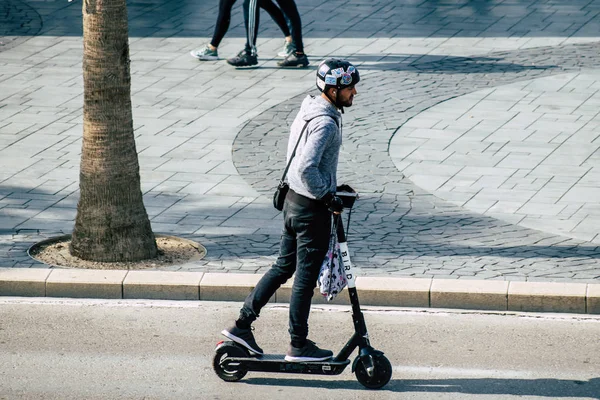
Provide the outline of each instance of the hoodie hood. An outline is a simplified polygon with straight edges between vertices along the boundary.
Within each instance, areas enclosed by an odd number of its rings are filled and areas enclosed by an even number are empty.
[[[303,101],[301,106],[300,113],[304,121],[307,121],[319,116],[331,116],[336,122],[339,127],[341,124],[341,114],[339,110],[332,104],[328,101],[320,96],[316,96],[308,95]]]

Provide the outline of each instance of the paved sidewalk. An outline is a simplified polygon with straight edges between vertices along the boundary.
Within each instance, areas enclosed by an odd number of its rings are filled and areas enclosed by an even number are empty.
[[[344,116],[344,143],[339,176],[362,194],[352,216],[350,247],[362,275],[451,279],[600,283],[600,213],[598,115],[600,80],[600,1],[573,1],[555,4],[539,1],[386,1],[354,2],[309,0],[300,2],[311,69],[279,70],[274,56],[284,42],[272,21],[263,15],[259,37],[259,69],[235,70],[223,62],[197,62],[188,51],[205,44],[213,31],[217,2],[210,0],[171,2],[155,0],[129,6],[134,117],[145,201],[155,232],[173,234],[201,242],[209,251],[205,260],[168,269],[183,271],[264,273],[275,257],[281,220],[270,204],[270,195],[284,166],[283,152],[289,123],[306,93],[314,92],[314,65],[327,56],[347,57],[359,67],[363,77],[355,104]],[[71,232],[76,211],[82,126],[81,25],[81,2],[9,0],[2,5],[0,49],[0,268],[45,267],[27,257],[26,248],[43,239]],[[244,44],[240,4],[234,10],[232,27],[219,50],[221,57],[235,54]]]

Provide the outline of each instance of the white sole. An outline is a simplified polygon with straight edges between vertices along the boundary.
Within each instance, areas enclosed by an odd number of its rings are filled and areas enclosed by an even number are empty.
[[[194,54],[194,51],[191,51],[190,54],[193,57],[199,60],[204,61],[214,61],[219,60],[219,57],[217,56],[196,56],[198,55]]]
[[[222,332],[221,330],[221,334],[231,340],[243,346],[253,353],[261,355],[263,355],[263,353],[255,350],[250,346],[249,347],[248,343],[241,339],[230,334],[227,330],[223,330]]]

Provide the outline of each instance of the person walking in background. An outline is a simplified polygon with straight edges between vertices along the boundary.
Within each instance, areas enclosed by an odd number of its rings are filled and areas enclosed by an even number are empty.
[[[277,0],[278,4],[285,15],[289,19],[291,27],[291,41],[287,40],[284,46],[284,50],[277,55],[286,57],[276,64],[281,67],[305,67],[309,64],[308,59],[304,53],[302,35],[301,19],[294,0]],[[255,66],[258,62],[258,57],[256,47],[256,43],[259,25],[259,18],[258,5],[262,6],[263,0],[244,0],[244,15],[246,26],[247,41],[244,49],[237,56],[226,60],[231,65],[237,67]]]
[[[191,51],[190,54],[194,57],[203,61],[218,60],[218,47],[228,30],[230,25],[232,8],[237,0],[219,0],[219,11],[214,32],[210,43],[203,48]],[[289,46],[288,43],[292,43],[292,37],[285,17],[281,9],[274,4],[272,0],[253,0],[255,4],[266,10],[282,31],[285,37],[285,43],[284,47]],[[245,20],[246,28],[248,24],[246,1],[244,5]],[[259,15],[257,9],[255,14]]]
[[[277,0],[278,4],[288,19],[291,27],[291,35],[292,39],[291,46],[289,46],[287,41],[283,51],[277,55],[285,57],[284,60],[277,62],[278,66],[283,67],[306,67],[309,63],[307,58],[304,52],[302,34],[302,22],[296,4],[294,0]]]

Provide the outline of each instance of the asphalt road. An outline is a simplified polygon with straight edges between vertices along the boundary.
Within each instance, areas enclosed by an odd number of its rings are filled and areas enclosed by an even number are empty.
[[[367,391],[355,379],[349,368],[341,375],[325,377],[308,375],[249,373],[241,382],[224,383],[212,371],[211,363],[215,344],[220,338],[219,332],[237,315],[239,303],[143,301],[119,301],[0,298],[0,399],[276,399],[281,398],[342,399],[564,399],[600,399],[600,317],[575,315],[474,313],[442,310],[412,310],[369,308],[365,313],[373,346],[386,352],[394,367],[392,381],[380,391]],[[317,307],[311,317],[311,338],[323,346],[338,350],[351,334],[352,326],[348,307]],[[266,309],[255,325],[257,339],[266,351],[283,353],[287,346],[287,307],[274,305]]]

